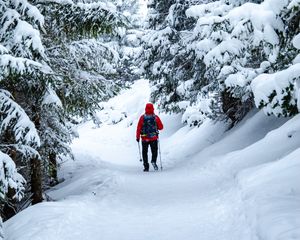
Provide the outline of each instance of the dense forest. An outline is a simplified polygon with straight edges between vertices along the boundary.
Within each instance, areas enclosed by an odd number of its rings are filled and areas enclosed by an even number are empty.
[[[198,128],[208,118],[216,121],[227,121],[231,129],[253,108],[263,109],[265,114],[280,117],[289,117],[297,115],[300,110],[300,0],[149,0],[147,4],[147,17],[143,16],[145,9],[141,10],[141,3],[137,0],[87,1],[73,0],[0,0],[0,179],[1,214],[3,221],[8,219],[29,206],[49,199],[45,191],[59,182],[57,172],[60,165],[64,162],[74,158],[70,145],[73,139],[77,137],[76,126],[80,123],[92,119],[97,126],[102,122],[94,113],[103,107],[99,103],[117,95],[122,89],[126,89],[136,80],[142,78],[148,79],[151,85],[151,101],[157,104],[161,112],[182,114],[182,123]]]

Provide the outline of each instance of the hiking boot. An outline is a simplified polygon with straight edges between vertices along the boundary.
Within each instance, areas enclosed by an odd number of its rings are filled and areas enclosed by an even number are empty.
[[[155,171],[159,170],[158,169],[158,167],[156,163],[156,162],[151,162]]]
[[[144,170],[142,171],[147,172],[149,171],[149,163],[147,162],[143,164],[144,166]]]

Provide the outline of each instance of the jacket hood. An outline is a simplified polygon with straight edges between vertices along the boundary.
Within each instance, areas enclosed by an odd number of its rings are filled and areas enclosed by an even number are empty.
[[[147,103],[145,109],[145,113],[149,115],[154,114],[154,107],[152,103]]]

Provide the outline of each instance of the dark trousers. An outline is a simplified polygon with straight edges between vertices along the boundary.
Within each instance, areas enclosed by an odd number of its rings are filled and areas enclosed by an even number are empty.
[[[148,150],[149,144],[151,149],[152,155],[152,157],[151,162],[155,162],[156,164],[158,152],[158,144],[157,140],[153,141],[142,141],[142,150],[143,162],[145,169],[149,169],[148,156]]]

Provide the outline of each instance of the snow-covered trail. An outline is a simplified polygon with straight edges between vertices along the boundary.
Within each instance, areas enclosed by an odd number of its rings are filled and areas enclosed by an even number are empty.
[[[216,182],[221,183],[217,179],[201,177],[192,176],[187,178],[182,176],[177,171],[177,173],[154,176],[153,175],[143,176],[139,174],[132,174],[120,173],[119,180],[113,194],[107,197],[100,203],[93,204],[93,210],[84,225],[88,226],[93,222],[92,229],[97,229],[97,235],[94,230],[88,234],[81,232],[80,237],[86,239],[94,239],[101,235],[100,239],[194,239],[250,239],[248,230],[247,230],[244,217],[240,208],[241,204],[235,190],[228,187],[217,188]]]
[[[102,143],[103,153],[99,147],[99,158],[82,155],[82,146],[78,150],[77,156],[82,157],[81,164],[87,159],[94,159],[88,165],[84,178],[90,188],[85,195],[80,194],[73,199],[67,196],[67,205],[72,206],[66,220],[61,223],[63,232],[58,232],[56,240],[65,235],[64,239],[101,239],[105,240],[162,239],[183,239],[230,240],[251,239],[251,235],[243,212],[241,199],[232,178],[224,176],[213,168],[203,168],[193,169],[188,167],[166,167],[163,172],[153,172],[146,173],[142,172],[142,166],[138,160],[137,147],[128,141],[132,135],[128,134],[124,135],[124,128],[120,126],[109,126],[100,130],[95,138],[89,137],[83,141],[86,143],[90,141],[97,145]],[[73,188],[73,180],[70,185],[66,183],[65,187],[51,193],[54,198],[61,198],[66,197],[66,189],[74,189],[78,192],[78,184]],[[107,177],[101,175],[102,171],[106,173]],[[107,139],[106,131],[111,133]],[[64,225],[69,225],[68,229],[64,229]],[[83,142],[82,138],[78,143]]]
[[[75,140],[72,146],[76,160],[64,163],[59,175],[66,180],[47,193],[54,201],[46,202],[27,208],[3,224],[7,240],[167,240],[185,239],[190,240],[249,240],[300,239],[300,209],[299,205],[300,193],[299,181],[300,127],[300,115],[290,119],[280,119],[265,116],[262,112],[253,111],[241,122],[230,131],[226,131],[226,124],[206,120],[198,129],[181,125],[181,116],[160,114],[165,126],[161,134],[162,156],[164,171],[144,173],[142,165],[139,161],[137,144],[135,140],[135,131],[137,120],[149,98],[150,89],[147,81],[138,81],[129,89],[103,105],[103,110],[97,114],[101,121],[105,122],[101,128],[94,128],[93,123],[86,123],[79,127],[80,138]]]
[[[135,120],[130,127],[131,121],[123,121],[115,125],[106,125],[98,129],[94,129],[91,123],[83,125],[79,130],[80,138],[74,142],[73,148],[76,158],[75,162],[66,163],[63,168],[61,174],[67,180],[48,193],[56,202],[46,202],[27,209],[6,223],[7,240],[33,240],[37,239],[70,240],[169,240],[183,239],[192,240],[196,239],[213,240],[246,240],[255,239],[246,219],[239,190],[234,178],[224,173],[214,165],[189,164],[189,159],[179,154],[175,156],[170,153],[173,142],[172,132],[176,131],[178,127],[175,123],[176,117],[162,116],[166,129],[161,136],[164,171],[146,173],[142,172],[142,165],[139,161],[137,145],[135,141]],[[148,96],[145,92],[138,97],[138,102],[131,101],[136,105],[138,114],[131,113],[130,117],[135,118],[143,108]],[[123,100],[133,92],[123,93]],[[113,100],[119,103],[122,98]]]

